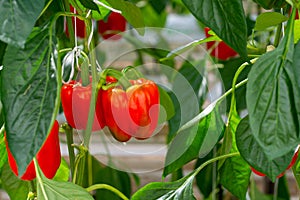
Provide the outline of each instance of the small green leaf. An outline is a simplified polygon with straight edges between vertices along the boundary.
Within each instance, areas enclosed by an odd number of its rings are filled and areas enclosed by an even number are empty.
[[[30,34],[34,25],[44,6],[45,2],[44,0],[39,1],[31,0],[22,1],[24,0],[13,0],[9,1],[5,0],[0,0],[0,14],[1,12],[0,19],[0,40],[1,40],[7,43],[15,46],[24,47],[27,38]]]
[[[254,29],[256,31],[262,31],[270,27],[275,26],[288,20],[289,19],[285,16],[277,12],[267,12],[260,14],[257,18],[256,23]]]
[[[280,174],[285,171],[291,160],[294,154],[294,151],[291,151],[287,154],[283,156],[270,160],[267,156],[263,151],[262,148],[256,140],[251,131],[249,124],[249,120],[248,116],[242,119],[237,129],[236,136],[237,145],[241,155],[249,164],[251,166],[258,171],[267,175],[271,180],[275,181],[276,177]],[[248,151],[250,147],[251,151]]]
[[[29,182],[23,181],[17,177],[15,175],[11,170],[9,165],[8,162],[3,166],[3,169],[0,177],[2,182],[3,189],[7,192],[11,200],[17,200],[26,199],[29,191]]]
[[[35,28],[27,41],[24,49],[18,48],[8,44],[3,63],[3,69],[1,72],[1,98],[3,105],[3,110],[5,118],[5,126],[9,147],[16,160],[18,167],[18,171],[20,176],[25,172],[26,168],[40,148],[44,142],[54,120],[56,118],[57,110],[55,106],[57,99],[57,87],[55,71],[55,63],[52,59],[52,44],[50,43],[49,27]]]
[[[148,184],[142,188],[137,191],[132,197],[131,200],[158,200],[156,199],[163,200],[167,199],[170,200],[195,200],[195,198],[193,194],[193,182],[194,176],[188,176],[174,182],[155,182]]]
[[[182,0],[186,6],[196,18],[206,26],[210,28],[227,44],[231,47],[243,57],[247,57],[247,30],[246,19],[243,6],[241,0],[196,0]]]
[[[108,3],[114,8],[122,11],[122,14],[128,22],[129,23],[135,28],[137,29],[137,30],[140,34],[144,34],[144,25],[143,16],[141,10],[134,4],[128,1],[120,0],[107,0]]]
[[[254,137],[259,144],[269,160],[282,156],[295,149],[300,141],[299,137],[300,115],[300,83],[298,75],[300,74],[299,60],[300,54],[300,44],[298,43],[294,50],[294,43],[293,30],[294,20],[290,19],[288,25],[287,30],[284,38],[276,49],[261,56],[252,67],[248,77],[249,80],[247,86],[246,98],[249,115],[250,128]]]

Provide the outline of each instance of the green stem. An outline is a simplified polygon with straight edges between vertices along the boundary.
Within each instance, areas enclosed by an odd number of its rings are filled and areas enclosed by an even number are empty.
[[[101,189],[105,189],[110,191],[114,193],[120,197],[121,199],[125,200],[129,200],[124,194],[117,189],[109,185],[105,184],[96,184],[91,186],[85,189],[89,192],[90,192],[94,190]]]
[[[248,66],[249,66],[249,63],[247,62],[244,63],[239,67],[234,76],[232,84],[232,90],[231,94],[232,94],[231,98],[231,102],[230,109],[228,117],[228,121],[230,121],[231,118],[233,113],[236,112],[236,107],[235,90],[236,90],[235,86],[238,78],[241,72]],[[250,60],[250,63],[253,63],[251,64],[255,63],[258,58],[253,58],[255,59]]]
[[[275,37],[274,46],[277,47],[278,47],[280,41],[282,30],[282,23],[281,23],[277,25],[277,28]]]
[[[273,200],[277,200],[278,198],[278,190],[279,182],[279,178],[276,178],[274,185],[274,189]]]
[[[34,158],[34,163],[36,175],[36,179],[37,183],[40,187],[41,192],[43,197],[44,197],[45,200],[49,200],[45,190],[43,181],[42,180],[42,176],[44,175],[40,174],[40,172],[39,168],[38,163],[35,157]]]
[[[219,156],[211,159],[205,162],[196,169],[192,174],[194,176],[195,176],[205,167],[210,164],[215,162],[219,160],[225,159],[231,157],[238,156],[241,154],[238,152],[233,152],[235,153],[231,153]]]
[[[67,21],[67,25],[69,33],[70,41],[71,46],[73,47],[75,44],[75,36],[76,38],[74,31],[73,22],[72,24],[72,19],[71,17],[67,17],[66,19]],[[70,5],[68,0],[63,0],[63,4],[65,9],[65,11],[70,12]]]
[[[92,92],[90,106],[87,126],[84,135],[84,144],[87,148],[88,149],[89,147],[90,139],[92,131],[92,125],[94,120],[95,110],[96,101],[98,92],[97,88],[98,82],[98,78],[96,60],[96,56],[94,48],[94,40],[91,40],[90,44],[86,44],[89,48],[90,59],[91,63],[92,81]],[[90,34],[92,34],[91,23],[92,23],[91,18],[85,20],[87,29],[88,36]]]
[[[64,124],[63,126],[63,130],[64,129],[66,134],[67,144],[69,155],[70,168],[71,172],[71,177],[73,177],[74,172],[75,158],[74,147],[72,146],[74,142],[73,139],[73,131],[72,126],[71,128],[68,124]]]

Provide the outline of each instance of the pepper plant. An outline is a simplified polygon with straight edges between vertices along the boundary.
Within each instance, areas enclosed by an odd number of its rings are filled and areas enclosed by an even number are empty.
[[[286,183],[285,172],[291,168],[294,181],[300,186],[298,147],[300,139],[300,41],[299,0],[197,0],[151,0],[147,1],[131,0],[48,0],[40,1],[2,0],[0,4],[0,63],[1,93],[0,172],[0,185],[12,200],[27,199],[128,199],[136,200],[167,199],[196,199],[195,190],[199,189],[203,199],[227,199],[230,194],[239,199],[290,199],[289,189]],[[152,137],[160,124],[169,127],[166,138],[167,148],[161,182],[152,182],[133,190],[132,182],[138,175],[104,165],[91,153],[90,142],[92,134],[106,128],[117,142],[125,142],[131,139],[139,143]],[[205,36],[177,48],[167,50],[154,45],[143,49],[144,43],[137,38],[144,35],[148,26],[165,28],[168,15],[172,12],[183,14],[193,14]],[[97,56],[97,45],[105,40],[115,42],[125,40],[135,47],[137,59],[130,67],[104,66]],[[156,63],[170,67],[176,74],[162,71],[171,84],[171,91],[167,86],[148,79],[137,66],[147,64],[146,56],[151,56]],[[208,90],[204,84],[208,81],[206,63],[216,66],[225,87],[221,96],[207,103]],[[266,177],[275,184],[272,196],[261,193],[255,182],[257,175]],[[175,60],[200,44],[208,52],[202,59],[191,57],[178,65]],[[60,136],[65,135],[69,156],[61,157],[58,141],[58,115],[63,113],[66,119],[60,126]],[[183,169],[186,164],[195,164],[194,169],[187,175]],[[80,130],[83,134],[81,142],[74,140],[74,133]],[[255,17],[248,11],[253,7],[258,8]],[[184,87],[184,82],[189,85],[190,90]],[[129,34],[123,33],[127,27]],[[222,111],[227,100],[225,111]]]

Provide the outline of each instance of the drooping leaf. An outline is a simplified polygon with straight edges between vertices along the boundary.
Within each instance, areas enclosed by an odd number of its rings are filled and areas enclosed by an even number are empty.
[[[39,28],[34,29],[26,43],[24,49],[19,48],[9,45],[4,58],[4,67],[1,73],[1,97],[3,105],[3,110],[5,118],[5,125],[9,147],[17,163],[20,177],[24,173],[27,166],[41,147],[47,135],[56,116],[55,103],[57,100],[57,86],[55,72],[55,65],[52,59],[52,44],[49,44],[50,38],[48,26],[41,29]]]
[[[294,151],[291,151],[287,154],[274,159],[270,160],[267,156],[263,151],[262,148],[256,140],[251,131],[249,124],[249,120],[248,116],[242,119],[237,129],[236,136],[237,146],[239,150],[241,155],[248,163],[251,166],[258,171],[267,175],[271,180],[275,181],[276,177],[280,174],[285,171],[291,160],[294,154]]]
[[[135,28],[136,28],[139,33],[142,34],[144,33],[144,25],[143,16],[141,10],[134,4],[128,1],[120,0],[107,0],[108,3],[114,8],[122,11],[122,14],[128,22],[129,23]]]
[[[258,31],[262,31],[270,27],[275,26],[288,20],[289,19],[285,16],[277,12],[266,12],[261,14],[257,17],[256,22],[254,29],[254,30]]]
[[[294,50],[293,26],[294,24],[293,20],[289,20],[287,31],[284,38],[276,49],[261,56],[253,66],[248,76],[249,80],[247,86],[246,100],[249,113],[250,128],[254,137],[259,144],[269,160],[272,160],[286,154],[295,148],[299,142],[300,108],[300,82],[298,77],[300,73],[299,61],[300,59],[300,50]],[[300,44],[297,44],[295,48],[300,49]]]
[[[11,200],[15,200],[26,199],[29,191],[29,187],[28,182],[24,181],[23,181],[14,175],[14,174],[11,170],[9,165],[7,161],[6,163],[3,167],[3,169],[0,177],[2,182],[2,186],[3,188],[8,194]]]
[[[221,164],[219,165],[220,183],[234,195],[240,199],[245,200],[251,173],[249,166],[241,156],[234,156],[236,157],[231,157],[227,159]],[[230,139],[232,143],[228,142],[223,142],[222,146],[223,151],[228,151],[231,153],[238,152],[235,136],[237,127],[240,121],[240,118],[235,111],[237,109],[233,108],[233,113],[230,117],[225,133],[225,139],[223,140]],[[223,147],[224,145],[227,147]]]
[[[190,0],[183,0],[184,3],[194,16],[205,25],[212,29],[220,38],[237,52],[243,57],[247,57],[247,31],[246,18],[244,12],[243,6],[241,0],[204,0],[196,0],[198,1]]]
[[[198,157],[203,157],[210,152],[218,141],[221,134],[223,130],[224,124],[220,114],[217,108],[206,115],[199,123],[192,127],[179,132],[176,136],[172,141],[167,153],[165,161],[165,166],[163,176],[166,176],[182,167],[186,163]]]
[[[155,182],[148,184],[142,188],[137,191],[131,198],[131,200],[166,200],[164,199],[173,200],[195,200],[195,198],[193,194],[193,182],[194,176],[188,176],[174,182]]]
[[[24,47],[27,38],[30,34],[34,25],[44,6],[45,2],[44,0],[39,1],[31,0],[24,1],[22,0],[13,0],[9,1],[5,0],[0,0],[0,11],[1,15],[0,16],[0,40],[1,40],[7,43],[15,46]]]

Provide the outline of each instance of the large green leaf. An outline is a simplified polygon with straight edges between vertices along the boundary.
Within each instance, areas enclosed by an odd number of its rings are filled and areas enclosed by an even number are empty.
[[[276,177],[286,169],[290,162],[294,154],[294,151],[291,151],[287,154],[271,160],[268,159],[267,155],[263,152],[262,148],[256,140],[251,131],[249,124],[249,120],[248,116],[242,119],[237,129],[236,136],[237,145],[241,155],[249,164],[249,165],[253,167],[257,170],[267,175],[271,180],[275,181]]]
[[[237,156],[226,159],[219,170],[220,176],[220,183],[234,195],[240,199],[246,199],[246,195],[248,188],[250,177],[251,171],[249,166],[241,156]],[[240,121],[240,118],[235,111],[234,107],[233,113],[230,117],[226,131],[225,136],[231,140],[231,144],[226,142],[222,143],[227,147],[222,147],[223,151],[229,149],[230,149],[229,153],[238,152],[235,137],[237,127]]]
[[[208,111],[198,124],[182,131],[178,133],[176,137],[172,141],[167,153],[163,175],[166,176],[182,167],[186,163],[198,157],[202,157],[209,153],[213,148],[218,141],[221,134],[223,130],[224,124],[220,114],[218,111],[217,107],[214,109]]]
[[[83,188],[73,183],[69,182],[60,182],[48,179],[44,176],[39,168],[38,167],[37,178],[37,194],[38,200],[48,200],[52,199],[67,200],[75,200],[73,199],[80,200],[93,200],[92,196]]]
[[[2,182],[3,189],[7,192],[11,200],[17,200],[26,199],[29,191],[29,182],[20,180],[19,178],[15,176],[13,172],[12,172],[8,163],[8,161],[3,167],[3,169],[0,177]]]
[[[243,57],[247,57],[247,31],[246,18],[244,12],[243,6],[241,0],[196,0],[182,0],[195,17],[199,20],[205,25],[209,27],[226,43],[236,51]]]
[[[173,81],[171,98],[173,102],[176,111],[174,117],[169,120],[169,126],[170,128],[168,136],[168,141],[171,141],[174,137],[180,126],[186,123],[198,114],[204,98],[206,93],[206,81],[204,81],[203,76],[205,63],[205,60],[202,60],[194,64],[187,61],[183,63],[182,67],[180,69],[176,75]],[[201,88],[203,89],[202,93],[198,96],[199,92]]]
[[[135,28],[137,28],[137,31],[141,34],[145,33],[144,32],[144,25],[143,16],[141,10],[134,4],[128,1],[120,0],[107,0],[108,3],[114,8],[122,11],[122,14],[128,22],[129,23]]]
[[[13,0],[9,1],[5,0],[0,0],[0,14],[1,12],[0,19],[0,40],[1,40],[9,44],[16,45],[20,47],[24,47],[27,38],[30,34],[34,25],[44,6],[45,1],[43,0],[39,1],[31,0],[22,1],[24,0]]]
[[[148,184],[147,185],[140,189],[132,196],[131,200],[184,200],[194,200],[195,198],[193,195],[193,182],[194,176],[188,176],[174,182],[155,182]]]
[[[52,59],[52,44],[49,43],[49,29],[46,27],[42,29],[36,28],[31,34],[27,41],[24,49],[19,48],[9,45],[4,58],[4,67],[1,73],[1,97],[3,105],[3,109],[5,118],[5,126],[10,149],[16,160],[20,177],[24,173],[27,166],[38,151],[43,143],[56,117],[55,108],[55,103],[57,96],[57,87],[54,62]]]
[[[299,143],[300,107],[300,82],[299,78],[300,70],[300,44],[298,43],[294,51],[293,24],[294,24],[293,20],[289,20],[287,31],[284,38],[276,49],[261,56],[253,66],[248,76],[249,80],[247,86],[246,98],[249,115],[250,126],[252,133],[262,150],[266,155],[269,160],[285,155],[296,147]]]

